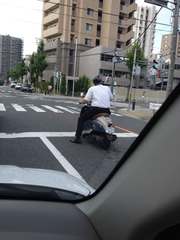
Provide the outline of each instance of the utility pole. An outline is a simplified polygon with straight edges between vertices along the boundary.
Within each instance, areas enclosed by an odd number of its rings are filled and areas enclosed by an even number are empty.
[[[128,100],[129,98],[129,103],[128,110],[130,110],[132,97],[132,89],[134,80],[134,76],[136,65],[136,59],[137,53],[137,49],[135,46],[134,54],[133,63],[133,67],[131,76],[130,87],[129,95]]]
[[[75,86],[76,74],[76,69],[77,65],[76,67],[77,63],[77,46],[78,40],[76,36],[75,41],[75,51],[74,64],[74,68],[73,81],[72,96],[73,98],[74,96],[74,90]]]
[[[116,63],[118,63],[118,59],[119,53],[118,53],[116,48],[115,47],[114,52],[112,60],[112,77],[111,86],[111,90],[112,94],[114,94],[114,90],[115,80],[115,71]]]
[[[171,44],[170,61],[169,72],[168,77],[168,81],[166,93],[166,97],[168,97],[171,92],[172,92],[173,88],[174,70],[175,68],[176,55],[177,39],[177,38],[179,18],[179,14],[180,2],[179,0],[176,0],[175,3],[174,15],[173,28],[172,40]]]

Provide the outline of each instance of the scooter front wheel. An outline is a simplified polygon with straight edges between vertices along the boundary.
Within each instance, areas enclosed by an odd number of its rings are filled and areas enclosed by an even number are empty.
[[[109,149],[111,145],[111,141],[109,140],[107,139],[109,138],[104,137],[102,144],[102,146],[105,150]]]

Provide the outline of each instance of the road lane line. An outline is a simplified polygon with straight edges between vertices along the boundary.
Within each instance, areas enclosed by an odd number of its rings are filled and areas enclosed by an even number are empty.
[[[4,104],[0,104],[0,111],[6,111]]]
[[[60,137],[73,137],[75,136],[75,132],[24,132],[20,133],[0,133],[0,139],[8,139],[25,138],[37,138],[46,137],[50,138],[55,137],[53,138]],[[138,134],[131,132],[127,132],[125,133],[114,133],[116,134],[118,138],[128,138],[137,137],[138,135]]]
[[[40,138],[45,145],[58,161],[67,172],[71,175],[79,179],[87,184],[87,183],[74,167],[73,167],[61,153],[46,137],[42,137]]]
[[[73,113],[72,114],[76,113],[76,112],[65,107],[59,106],[55,106],[55,107],[65,111],[69,113]]]
[[[36,112],[42,113],[46,112],[46,111],[36,106],[31,104],[27,104],[27,106]]]
[[[138,134],[134,132],[124,128],[122,128],[116,125],[113,125],[113,127],[117,129],[122,130],[128,133],[133,133]]]
[[[63,113],[63,112],[59,110],[54,108],[47,105],[40,105],[43,107],[53,112],[58,113]]]
[[[122,116],[122,115],[114,113],[113,111],[111,114],[113,116],[123,117]]]
[[[26,112],[28,111],[21,106],[17,104],[11,104],[16,111],[21,112]]]

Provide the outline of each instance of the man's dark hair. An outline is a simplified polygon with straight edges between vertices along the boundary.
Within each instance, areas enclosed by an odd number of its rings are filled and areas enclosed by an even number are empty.
[[[102,83],[102,80],[100,76],[98,76],[94,78],[93,81],[94,85],[98,85]]]

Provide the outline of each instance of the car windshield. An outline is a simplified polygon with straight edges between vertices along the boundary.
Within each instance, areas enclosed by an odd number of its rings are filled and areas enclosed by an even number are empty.
[[[138,0],[120,0],[116,1],[102,0],[78,0],[74,1],[46,0],[0,0],[0,196],[15,194],[23,198],[26,191],[29,198],[32,193],[33,198],[53,198],[60,194],[59,200],[77,199],[89,196],[95,192],[107,178],[123,157],[149,121],[156,113],[180,81],[180,35],[171,14],[171,4],[168,9]],[[172,26],[178,33],[172,38]],[[44,194],[35,194],[43,192],[41,188],[47,188]],[[49,189],[53,189],[51,196]],[[57,194],[57,189],[62,192]]]

